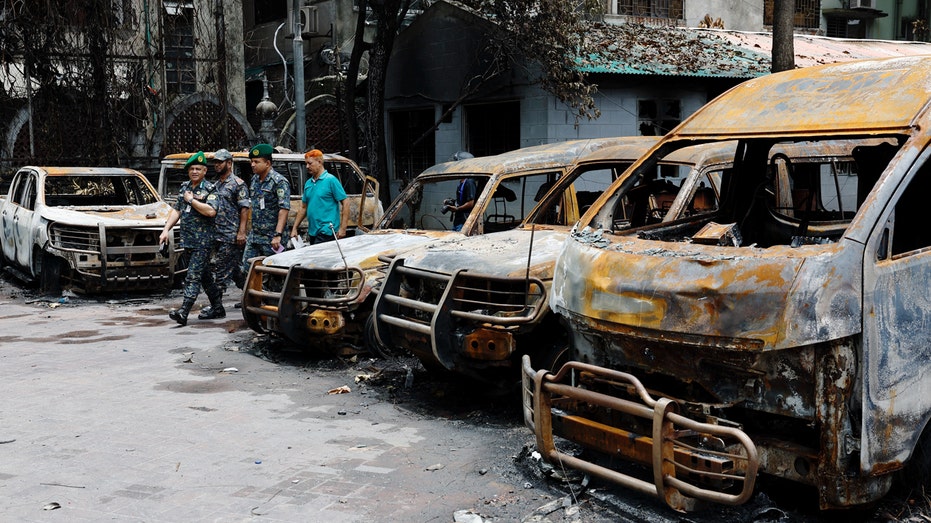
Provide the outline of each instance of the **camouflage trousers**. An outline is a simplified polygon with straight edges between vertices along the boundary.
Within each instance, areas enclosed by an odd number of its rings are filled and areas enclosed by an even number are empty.
[[[276,253],[272,249],[270,240],[259,239],[254,241],[251,234],[249,240],[247,240],[242,257],[242,275],[248,275],[251,265],[249,259],[260,256],[270,256]]]
[[[241,270],[241,261],[243,256],[244,248],[239,246],[235,243],[215,241],[212,256],[210,262],[210,269],[214,276],[216,284],[224,293],[230,281],[237,282],[237,286],[241,287],[241,282],[244,274]]]
[[[212,302],[221,293],[215,282],[213,273],[210,269],[209,265],[212,248],[209,246],[185,249],[190,255],[190,259],[183,287],[183,294],[185,298],[196,299],[202,288]]]

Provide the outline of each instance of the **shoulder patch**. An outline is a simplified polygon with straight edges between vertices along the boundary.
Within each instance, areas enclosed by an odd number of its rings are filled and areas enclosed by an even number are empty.
[[[278,190],[277,188],[277,195],[279,198],[283,197],[285,192],[284,189],[279,188]]]
[[[213,200],[217,200],[217,195],[214,193],[212,193],[207,196],[207,200],[209,201]]]

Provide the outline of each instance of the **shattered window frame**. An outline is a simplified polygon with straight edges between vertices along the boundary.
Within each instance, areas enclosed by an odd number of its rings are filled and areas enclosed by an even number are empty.
[[[899,149],[904,136],[890,135],[809,137],[808,141],[800,141],[790,137],[740,140],[731,167],[723,171],[720,184],[719,204],[713,213],[702,213],[701,221],[711,219],[720,224],[735,224],[745,241],[742,246],[768,247],[778,245],[797,246],[814,243],[833,243],[842,237],[853,221],[879,176]],[[658,168],[671,153],[694,143],[687,141],[680,141],[646,159],[628,179],[608,190],[614,194],[598,212],[592,223],[613,234],[627,234],[631,228],[649,228],[652,238],[673,242],[686,241],[699,231],[684,226],[692,217],[682,213],[664,215],[660,221],[618,221],[617,216],[626,198],[619,198],[617,194],[625,194],[642,178],[663,180],[662,172]],[[787,163],[781,151],[841,142],[854,143],[861,146],[878,146],[884,143],[892,149],[872,156],[882,159],[877,163],[867,163],[859,167],[851,165],[855,149],[851,144],[849,153],[800,153]],[[687,209],[691,204],[684,200],[693,196],[686,192],[679,192],[670,208],[681,210]],[[668,235],[663,232],[663,226],[675,221],[674,233]],[[803,175],[811,178],[800,188],[792,186],[801,182]],[[765,159],[766,167],[759,169]],[[836,191],[835,199],[829,195]]]

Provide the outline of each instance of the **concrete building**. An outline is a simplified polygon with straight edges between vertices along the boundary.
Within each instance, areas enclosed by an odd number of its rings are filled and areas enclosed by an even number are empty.
[[[770,73],[772,34],[765,32],[763,9],[745,8],[729,14],[729,20],[743,25],[745,30],[684,28],[686,16],[697,18],[702,9],[638,11],[634,16],[618,14],[622,0],[613,1],[615,12],[606,18],[613,24],[594,24],[588,37],[605,45],[580,65],[598,87],[597,102],[601,115],[597,120],[577,122],[572,111],[552,95],[541,89],[524,71],[510,70],[498,75],[464,98],[467,83],[482,72],[480,53],[490,22],[453,2],[439,0],[398,36],[390,64],[386,89],[387,135],[393,195],[399,185],[432,164],[448,160],[456,151],[466,150],[476,155],[488,155],[522,147],[572,139],[665,133],[716,95],[744,80]],[[923,43],[827,38],[799,31],[796,37],[797,66],[872,57],[930,53],[931,45]],[[703,21],[718,19],[709,11]],[[677,2],[649,2],[669,6]]]
[[[626,55],[607,53],[587,70],[599,87],[598,102],[601,118],[577,125],[571,112],[518,70],[500,75],[454,108],[469,73],[475,73],[472,61],[487,22],[446,0],[418,0],[410,11],[409,26],[398,36],[388,76],[386,132],[392,176],[399,179],[411,176],[460,150],[489,154],[519,147],[579,137],[663,132],[732,84],[767,71],[768,50],[748,45],[766,46],[771,28],[773,0],[605,0],[605,23],[619,31],[613,38],[644,31],[674,51],[650,54],[649,47],[631,47]],[[147,168],[166,153],[222,147],[243,148],[260,140],[294,148],[294,42],[289,19],[296,4],[300,7],[307,145],[333,152],[346,152],[340,106],[362,102],[341,100],[337,87],[346,69],[360,13],[352,0],[205,0],[127,0],[114,3],[107,92],[130,115],[131,130],[120,131],[120,148],[133,166]],[[40,123],[52,121],[65,127],[72,98],[44,103],[44,91],[34,75],[26,75],[23,54],[15,54],[0,74],[0,165],[11,167],[33,158],[80,158],[82,150],[68,151],[68,140],[43,140]],[[922,0],[796,0],[796,31],[799,38],[818,35],[903,41],[928,39],[929,3]],[[55,63],[61,76],[91,85],[86,53],[75,52]],[[720,57],[734,52],[735,62],[687,67],[689,53],[706,44]],[[796,40],[813,53],[845,53],[840,47],[854,45]],[[0,8],[0,24],[15,22],[15,7]],[[79,134],[87,129],[62,129],[63,136]],[[365,61],[359,79],[365,80]]]
[[[12,50],[2,72],[5,119],[0,125],[0,163],[9,168],[30,161],[78,163],[94,159],[85,157],[79,137],[92,134],[84,122],[76,118],[76,129],[67,128],[70,114],[102,112],[91,98],[97,95],[111,98],[106,110],[119,111],[113,119],[124,115],[116,144],[105,145],[132,159],[131,166],[143,168],[154,166],[161,155],[169,153],[249,143],[254,135],[246,119],[243,46],[242,5],[241,0],[212,0],[208,2],[127,0],[113,3],[112,11],[104,14],[84,12],[82,7],[68,4],[57,7],[62,21],[53,29],[63,36],[63,42],[43,64],[55,74],[39,77],[35,64],[28,75],[24,49]],[[14,5],[2,8],[0,23],[15,24],[23,6]],[[90,30],[105,34],[106,48],[91,48]],[[99,25],[77,23],[81,20],[104,21]]]

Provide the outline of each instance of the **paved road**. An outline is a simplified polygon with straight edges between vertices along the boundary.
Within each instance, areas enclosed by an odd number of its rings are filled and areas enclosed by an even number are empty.
[[[610,521],[613,516],[592,502],[551,510],[564,493],[518,468],[514,458],[532,438],[517,420],[518,409],[484,402],[478,410],[463,409],[461,398],[452,402],[442,384],[424,384],[421,372],[413,389],[404,389],[404,371],[383,360],[293,362],[280,364],[258,356],[254,333],[246,329],[229,299],[230,319],[213,322],[192,321],[186,328],[167,320],[167,308],[181,301],[177,296],[131,302],[71,298],[69,303],[46,302],[5,280],[0,282],[0,465],[0,519],[7,521],[205,521],[450,522],[456,511],[470,509],[488,521]],[[328,390],[347,385],[351,393],[329,395]],[[356,383],[356,376],[368,374],[381,380]],[[480,408],[496,410],[491,416]]]
[[[482,519],[458,519],[470,523],[510,522],[595,523],[626,521],[818,521],[820,517],[777,508],[764,492],[740,509],[721,507],[684,517],[629,491],[592,482],[593,489],[572,498],[567,487],[543,478],[530,454],[532,435],[520,424],[519,397],[484,398],[468,385],[455,385],[427,374],[412,359],[393,361],[364,358],[303,359],[280,351],[281,345],[247,329],[229,297],[227,320],[204,322],[193,319],[183,328],[166,318],[168,309],[180,303],[180,296],[93,299],[73,297],[63,304],[0,278],[0,504],[0,521],[291,522],[452,522],[457,511],[470,510]],[[911,504],[895,502],[855,515],[862,520],[894,520],[912,513]],[[404,364],[415,369],[413,387],[406,387]],[[327,394],[345,385],[350,393]]]

